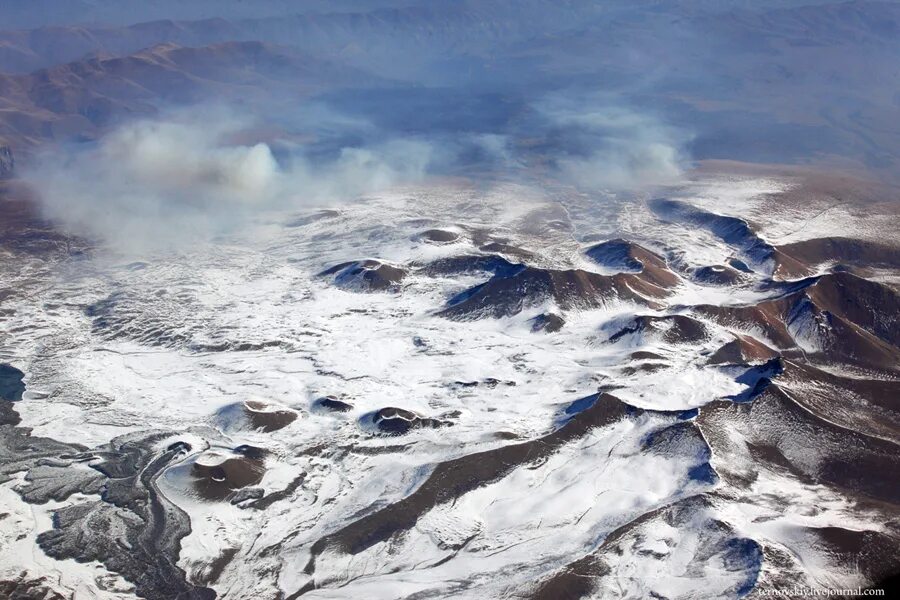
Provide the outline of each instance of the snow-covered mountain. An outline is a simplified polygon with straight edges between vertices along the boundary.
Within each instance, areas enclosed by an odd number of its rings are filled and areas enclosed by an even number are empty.
[[[333,209],[262,217],[251,230],[148,262],[122,262],[64,246],[38,252],[9,247],[4,265],[4,398],[4,541],[3,572],[22,573],[11,589],[76,590],[100,598],[234,597],[644,597],[736,597],[771,586],[852,587],[869,585],[895,572],[897,477],[898,249],[884,244],[895,214],[857,216],[858,203],[840,205],[809,181],[719,175],[668,190],[668,198],[632,198],[626,203],[506,186],[485,190],[460,183],[398,189]],[[731,194],[727,215],[710,211],[723,192]],[[771,222],[746,221],[761,213]]]

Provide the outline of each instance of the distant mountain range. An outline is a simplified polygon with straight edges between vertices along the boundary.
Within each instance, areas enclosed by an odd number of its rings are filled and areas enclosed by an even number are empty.
[[[868,168],[890,177],[899,155],[900,70],[884,56],[900,56],[900,3],[860,1],[807,6],[779,3],[776,9],[755,3],[590,3],[572,0],[561,4],[532,0],[525,2],[422,3],[397,7],[395,3],[345,4],[325,14],[317,3],[304,3],[292,14],[268,15],[286,7],[284,2],[265,3],[252,19],[236,2],[226,18],[150,21],[130,25],[50,26],[0,31],[0,144],[22,154],[46,139],[90,138],[122,114],[148,114],[164,106],[196,102],[209,93],[222,100],[238,98],[247,105],[326,93],[333,99],[336,91],[350,87],[358,90],[342,96],[341,107],[376,121],[397,120],[380,105],[374,115],[365,99],[373,87],[408,88],[406,97],[422,95],[423,90],[447,88],[475,99],[487,94],[518,104],[572,87],[612,94],[691,133],[690,153],[696,158],[724,158],[762,162],[822,161]],[[424,133],[446,110],[439,93],[435,105],[412,115]],[[484,126],[455,117],[454,126],[463,131]],[[162,3],[156,7],[168,14],[184,14]]]

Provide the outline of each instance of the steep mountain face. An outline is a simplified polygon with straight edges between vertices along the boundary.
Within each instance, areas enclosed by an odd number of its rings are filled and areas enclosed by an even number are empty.
[[[900,357],[896,352],[898,327],[897,316],[898,295],[896,291],[885,285],[840,272],[826,275],[800,283],[800,289],[775,299],[749,306],[722,307],[702,306],[697,309],[704,314],[734,326],[761,329],[764,335],[777,347],[787,350],[795,350],[808,355],[819,355],[821,359],[869,366],[894,367]]]
[[[783,586],[872,586],[896,573],[897,444],[900,440],[896,270],[888,264],[897,244],[868,242],[874,216],[841,222],[842,238],[815,235],[780,246],[750,217],[760,211],[807,223],[820,209],[766,191],[769,182],[732,174],[669,189],[668,202],[628,200],[621,209],[647,215],[601,235],[610,208],[576,193],[523,201],[516,211],[497,211],[524,191],[515,185],[484,195],[475,188],[418,186],[331,209],[265,215],[265,237],[252,230],[230,235],[228,242],[134,264],[94,257],[32,245],[10,244],[4,264],[3,314],[5,342],[18,350],[0,370],[3,405],[3,500],[10,514],[3,586],[65,596],[76,582],[98,597],[375,597],[422,594],[438,597],[642,597],[658,594],[733,598]],[[708,187],[762,190],[712,216],[699,198]],[[837,267],[846,248],[869,248],[854,260],[862,271],[868,255],[880,276],[871,280]],[[734,280],[697,277],[698,265],[741,265]],[[776,267],[782,255],[816,275],[792,278]],[[554,216],[553,235],[533,224],[550,213]],[[43,282],[70,272],[62,288]],[[33,510],[49,518],[29,521]]]
[[[0,75],[0,138],[27,151],[42,142],[93,139],[114,125],[129,118],[153,116],[164,107],[195,104],[212,96],[223,102],[240,99],[245,102],[269,103],[274,97],[297,101],[326,86],[332,89],[352,82],[356,84],[372,79],[353,70],[301,55],[286,49],[258,42],[225,42],[217,45],[194,48],[165,43],[125,56],[100,56],[39,70],[27,75]]]

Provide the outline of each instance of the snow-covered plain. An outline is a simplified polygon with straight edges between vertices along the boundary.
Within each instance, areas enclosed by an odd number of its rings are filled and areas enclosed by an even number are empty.
[[[101,249],[51,265],[5,264],[6,286],[27,291],[4,304],[1,359],[24,371],[27,393],[15,406],[30,434],[93,448],[128,433],[163,430],[192,449],[157,480],[160,492],[188,514],[191,525],[178,561],[191,581],[204,581],[222,598],[278,598],[302,591],[314,598],[512,597],[586,554],[605,555],[610,574],[597,597],[645,597],[652,592],[675,598],[741,597],[779,572],[762,557],[775,548],[808,584],[860,584],[859,574],[835,569],[802,529],[833,526],[880,530],[878,514],[855,509],[853,500],[821,485],[797,482],[783,473],[760,471],[750,491],[734,492],[715,474],[720,465],[687,411],[750,391],[756,379],[741,376],[756,365],[710,365],[709,357],[735,334],[694,314],[708,331],[701,341],[670,339],[665,324],[613,338],[636,315],[661,317],[688,313],[690,305],[750,304],[779,293],[760,284],[769,272],[709,230],[658,216],[646,198],[608,198],[506,185],[484,190],[458,181],[367,197],[329,210],[262,216],[252,228],[138,261],[124,254]],[[583,254],[593,243],[617,236],[664,255],[681,280],[660,305],[650,308],[615,298],[592,310],[562,310],[547,299],[502,319],[452,320],[437,314],[454,295],[489,278],[489,274],[436,275],[419,268],[443,257],[485,253],[477,249],[493,240],[528,252],[528,265],[610,274]],[[500,470],[495,478],[425,507],[409,527],[359,548],[316,543],[422,489],[441,463],[549,437],[583,412],[600,390],[639,410]],[[52,527],[49,516],[58,506],[79,503],[77,495],[55,504],[28,505],[14,492],[30,485],[19,476],[0,487],[5,520],[0,572],[41,572],[57,587],[95,598],[131,598],[130,585],[97,562],[53,561],[35,545],[35,535]],[[191,467],[201,452],[229,452],[244,445],[265,449],[264,473],[255,496],[208,499],[194,485]],[[671,192],[671,196],[705,210],[738,216],[759,208],[758,199],[792,184],[746,178],[709,181]],[[410,271],[394,290],[364,292],[316,275],[334,264],[370,258]],[[284,427],[269,431],[227,418],[229,407],[254,398],[298,415]],[[379,434],[370,415],[387,406],[450,422],[450,426],[416,428],[401,437]],[[691,281],[692,268],[722,264],[739,257],[751,266],[745,282],[725,288]],[[558,333],[532,332],[531,318],[549,312],[563,314],[566,324]],[[438,245],[421,240],[420,232],[435,228],[458,233],[458,240]],[[315,402],[326,395],[353,405],[347,413],[318,410]],[[611,533],[635,523],[615,540],[621,550],[608,552]],[[768,343],[761,331],[746,332]]]

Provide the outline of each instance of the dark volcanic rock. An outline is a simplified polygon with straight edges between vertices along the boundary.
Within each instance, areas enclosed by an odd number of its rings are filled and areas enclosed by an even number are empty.
[[[765,361],[775,357],[778,353],[761,342],[747,335],[735,334],[735,339],[719,348],[708,360],[708,364],[744,364]]]
[[[423,272],[431,276],[445,276],[488,272],[497,275],[514,273],[521,265],[511,262],[505,258],[495,255],[462,255],[439,259],[430,263],[423,268]]]
[[[736,382],[746,386],[746,389],[742,393],[727,397],[735,402],[748,402],[761,395],[772,383],[773,379],[781,375],[784,370],[784,365],[783,360],[779,357],[771,359],[763,364],[750,367],[742,374],[735,379]]]
[[[837,556],[858,568],[868,581],[879,582],[900,573],[900,554],[896,551],[900,543],[900,537],[895,529],[886,527],[884,531],[870,530],[860,531],[844,527],[832,526],[833,527],[809,528],[807,538],[809,543],[819,547],[824,546],[830,556]]]
[[[664,288],[672,287],[678,284],[678,277],[669,270],[664,259],[656,254],[637,244],[621,239],[614,239],[595,245],[586,251],[586,255],[599,264],[611,269],[634,273],[641,273],[644,280]]]
[[[608,342],[615,342],[624,336],[636,333],[655,333],[660,334],[663,340],[669,343],[684,343],[697,342],[707,339],[709,334],[706,325],[699,321],[685,315],[653,316],[644,315],[635,317],[623,327],[610,335]]]
[[[10,425],[11,426],[18,426],[21,422],[21,417],[9,401],[0,401],[0,426]],[[2,469],[0,469],[0,479],[2,479]]]
[[[569,564],[540,581],[534,583],[518,596],[532,600],[555,600],[563,598],[570,598],[577,599],[588,598],[595,594],[601,577],[609,574],[611,570],[607,564],[601,559],[592,555],[588,555]]]
[[[342,401],[333,396],[328,396],[317,399],[313,404],[313,408],[316,408],[332,412],[347,412],[353,409],[353,405]]]
[[[262,479],[265,473],[264,460],[266,451],[250,446],[240,446],[232,452],[209,451],[197,457],[191,470],[195,488],[203,498],[211,500],[220,500],[228,497],[237,490],[258,484]]]
[[[861,278],[849,273],[831,273],[794,283],[783,296],[748,306],[724,306],[701,305],[693,309],[700,314],[712,318],[727,327],[757,330],[779,349],[788,350],[803,345],[806,356],[829,362],[843,362],[866,367],[895,370],[900,362],[900,295],[888,286]]]
[[[63,501],[75,493],[96,494],[101,492],[106,482],[102,474],[95,471],[73,472],[79,470],[75,468],[77,461],[73,460],[43,458],[25,474],[25,481],[29,484],[18,491],[25,502],[40,504],[50,500]]]
[[[630,354],[630,358],[637,360],[664,360],[664,357],[658,354],[652,352],[646,351],[637,351]]]
[[[838,237],[824,237],[778,246],[782,253],[802,263],[813,267],[828,262],[836,262],[866,268],[876,267],[889,268],[900,268],[900,248],[866,240]]]
[[[702,407],[697,422],[718,459],[716,463],[719,473],[736,485],[745,485],[756,477],[755,471],[764,468],[789,471],[805,481],[833,486],[855,495],[895,504],[900,503],[900,491],[895,483],[900,477],[900,460],[894,443],[839,426],[824,419],[799,404],[776,383],[772,383],[751,402],[739,403],[720,399]],[[764,453],[757,453],[752,463],[744,459],[745,448],[749,445],[772,449]]]
[[[896,378],[867,378],[857,374],[840,375],[794,360],[783,360],[784,372],[778,377],[778,385],[788,393],[795,402],[804,408],[842,427],[900,443],[900,407],[895,400],[900,397],[900,381]]]
[[[13,253],[60,259],[78,254],[87,248],[86,242],[59,230],[45,218],[39,200],[32,189],[13,180],[5,181],[0,178],[0,247]]]
[[[429,229],[416,236],[416,239],[434,244],[445,244],[452,243],[459,240],[459,234],[453,231],[437,229]]]
[[[582,309],[599,308],[618,301],[628,301],[650,306],[655,304],[651,299],[665,297],[668,291],[641,278],[642,274],[619,274],[608,276],[581,270],[564,270],[544,269],[516,264],[512,269],[503,269],[486,282],[469,289],[453,297],[439,314],[453,319],[466,320],[489,317],[500,318],[517,314],[527,307],[537,305],[549,299],[562,309]]]
[[[369,514],[322,538],[313,544],[311,558],[305,569],[306,574],[313,574],[317,557],[327,549],[338,549],[355,554],[414,526],[419,517],[438,504],[451,501],[476,488],[498,480],[520,465],[533,463],[551,454],[565,444],[584,435],[593,429],[616,422],[631,414],[639,414],[643,411],[628,406],[611,396],[604,394],[590,407],[574,416],[559,429],[541,438],[468,455],[439,464],[424,483],[405,498]]]
[[[97,472],[90,470],[69,468],[75,460],[81,460],[87,450],[83,445],[58,442],[50,438],[31,435],[31,429],[18,426],[21,419],[13,403],[5,398],[0,401],[0,484],[9,481],[18,473],[25,472],[25,479],[29,484],[18,489],[27,502],[42,503],[53,499],[62,500],[72,493],[84,489],[88,494],[96,490]],[[16,398],[23,388],[19,385],[24,375],[17,369],[10,367],[6,374],[12,379],[12,389],[7,391],[9,398]]]
[[[243,402],[243,409],[251,427],[255,429],[259,429],[266,432],[276,431],[285,427],[297,419],[298,415],[296,411],[284,407],[280,407],[258,400],[247,400]]]
[[[729,266],[740,272],[750,274],[754,272],[749,267],[746,263],[736,258],[732,258],[727,261]]]
[[[520,260],[526,260],[535,257],[533,253],[521,248],[502,242],[495,241],[486,244],[479,247],[480,251],[505,255],[514,257]]]
[[[73,558],[81,562],[98,561],[134,584],[137,594],[150,600],[210,600],[216,596],[214,590],[189,583],[183,570],[177,566],[181,539],[191,531],[188,516],[158,491],[155,480],[165,468],[183,456],[188,447],[182,443],[172,443],[164,450],[157,450],[171,435],[167,433],[123,435],[91,454],[102,459],[90,465],[107,478],[98,500],[81,501],[56,511],[53,529],[38,535],[37,542],[47,555],[58,560]]]
[[[12,402],[21,400],[26,387],[23,381],[24,377],[24,373],[18,369],[8,364],[0,364],[0,399]]]
[[[396,289],[406,275],[406,271],[398,267],[386,264],[376,260],[368,259],[343,263],[334,266],[319,273],[320,276],[332,276],[335,284],[343,288],[360,291],[379,291]]]
[[[6,179],[12,177],[15,169],[15,160],[11,148],[8,146],[0,146],[0,179]]]
[[[404,409],[392,407],[388,407],[377,410],[371,417],[372,421],[379,431],[391,435],[403,435],[416,428],[435,428],[450,425],[449,421],[423,417],[412,412]]]
[[[693,545],[690,563],[700,574],[706,569],[716,569],[722,572],[736,575],[737,584],[731,595],[742,597],[755,586],[764,558],[763,548],[754,540],[742,537],[727,523],[710,517],[712,503],[707,494],[699,494],[673,503],[643,514],[610,532],[595,550],[532,583],[513,597],[535,600],[555,600],[561,598],[581,598],[606,597],[611,589],[618,589],[616,580],[619,575],[610,564],[617,564],[622,556],[626,556],[660,529],[695,530],[700,542]],[[664,589],[650,577],[641,581],[641,587],[646,598],[664,598],[669,590]],[[656,557],[664,560],[672,550],[670,546],[666,554]],[[641,552],[649,554],[650,550],[644,547]]]
[[[259,399],[248,399],[241,402],[234,403],[221,408],[216,415],[216,422],[224,430],[259,430],[265,432],[272,432],[283,428],[289,425],[297,419],[299,415],[297,411],[279,404]]]
[[[486,387],[489,389],[493,389],[502,384],[506,386],[516,386],[516,382],[512,381],[504,381],[494,378],[487,378],[480,381],[455,381],[449,384],[450,388],[455,390],[473,388],[480,386]]]
[[[651,209],[658,215],[666,219],[690,224],[705,228],[726,243],[735,248],[750,262],[771,271],[776,275],[793,276],[798,273],[805,274],[807,270],[805,266],[762,239],[745,220],[735,217],[716,214],[680,201],[665,199],[656,199],[650,202]]]
[[[633,272],[639,272],[643,270],[644,264],[637,256],[644,249],[622,239],[614,239],[597,244],[586,251],[586,255],[599,264],[614,269]]]
[[[44,577],[31,577],[27,573],[23,573],[19,577],[0,580],[0,598],[7,600],[72,600],[73,596],[72,594],[63,595],[53,589],[50,582]]]
[[[565,320],[560,316],[553,313],[544,313],[535,317],[530,320],[532,326],[531,328],[533,332],[540,332],[551,333],[561,330],[565,324]]]
[[[824,310],[840,316],[872,333],[881,339],[895,346],[900,346],[900,294],[884,284],[864,279],[849,273],[833,273],[816,278],[805,292],[809,298]]]
[[[246,487],[234,491],[229,500],[230,503],[236,505],[247,502],[259,500],[265,496],[265,489],[258,487]]]
[[[692,276],[695,281],[701,284],[718,286],[735,285],[747,280],[745,275],[739,270],[727,265],[712,265],[698,268],[693,271]]]

